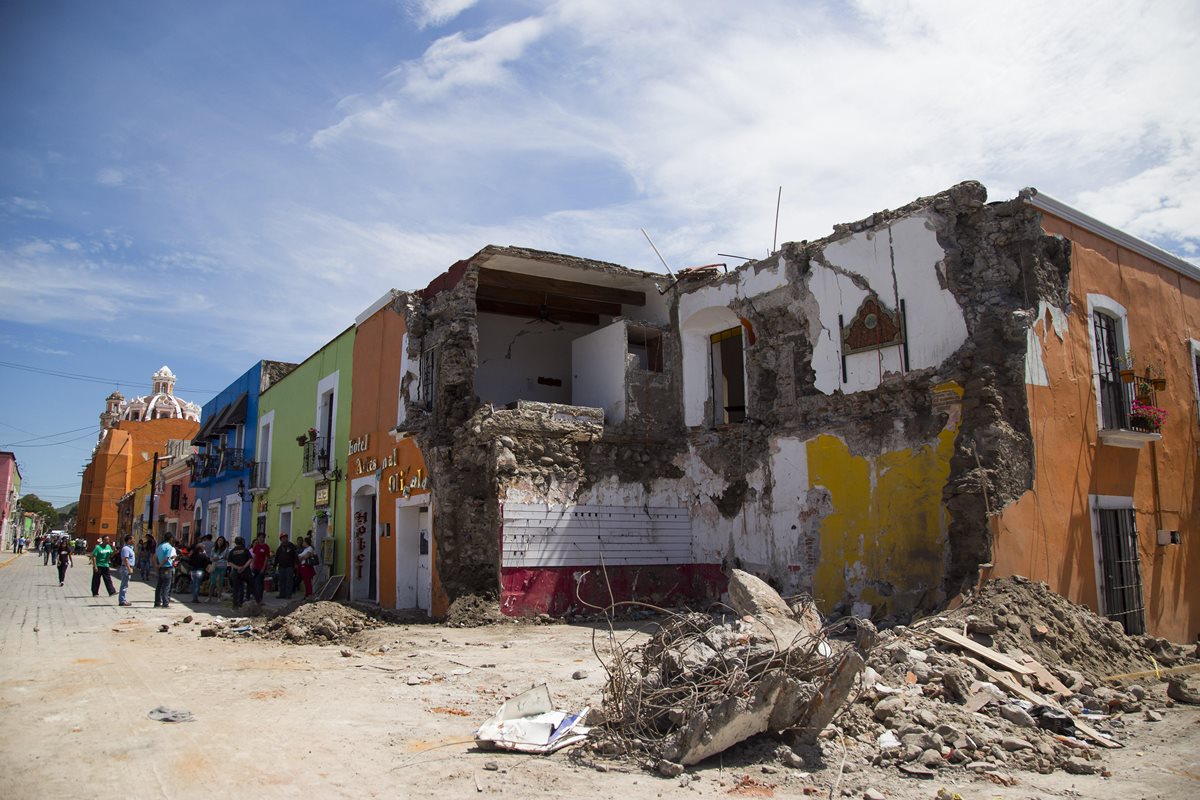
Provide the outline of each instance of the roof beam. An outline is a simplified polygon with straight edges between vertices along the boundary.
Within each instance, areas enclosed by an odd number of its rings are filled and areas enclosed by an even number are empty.
[[[500,287],[561,295],[566,297],[625,305],[644,306],[646,302],[646,292],[614,288],[500,270],[481,268],[479,272],[479,287]]]
[[[600,324],[599,314],[567,310],[549,309],[539,306],[503,302],[479,297],[477,301],[477,311],[512,316],[523,317],[532,321],[542,319],[554,322],[569,322],[595,326]]]
[[[602,314],[612,316],[620,316],[622,312],[620,304],[580,299],[546,292],[539,292],[492,285],[482,286],[477,291],[477,299],[484,299],[523,304],[535,307],[544,306],[553,309]]]

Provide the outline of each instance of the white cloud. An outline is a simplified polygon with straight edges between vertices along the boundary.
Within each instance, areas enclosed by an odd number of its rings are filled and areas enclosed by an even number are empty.
[[[478,0],[413,0],[409,5],[410,12],[419,28],[443,25],[452,20],[464,11],[475,5]]]
[[[975,4],[862,2],[841,17],[821,5],[777,2],[739,13],[721,2],[572,1],[546,5],[538,15],[505,24],[475,39],[456,32],[433,43],[419,59],[397,65],[390,82],[348,101],[343,118],[312,140],[346,157],[362,142],[383,149],[371,153],[410,175],[437,168],[447,189],[481,185],[505,190],[507,164],[537,153],[562,166],[564,181],[588,159],[625,178],[632,191],[618,200],[630,218],[658,228],[675,264],[708,261],[717,250],[762,255],[771,245],[775,192],[783,185],[780,240],[819,237],[836,223],[895,206],[968,178],[983,179],[997,199],[1030,184],[1070,202],[1111,190],[1131,195],[1121,217],[1153,235],[1188,240],[1198,208],[1194,137],[1200,132],[1200,114],[1188,76],[1200,59],[1200,11],[1172,4],[1062,3]],[[583,182],[574,193],[580,213],[606,218],[612,209],[595,203]],[[637,246],[620,255],[641,257]]]
[[[97,174],[96,180],[100,185],[114,187],[124,185],[129,175],[125,171],[111,167],[101,169]]]
[[[46,202],[18,196],[13,196],[0,201],[0,209],[9,214],[32,217],[45,217],[50,213],[50,209]]]

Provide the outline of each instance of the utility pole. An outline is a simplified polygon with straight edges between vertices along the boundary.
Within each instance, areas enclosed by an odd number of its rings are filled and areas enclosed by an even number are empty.
[[[158,537],[155,534],[155,519],[154,510],[157,475],[157,467],[159,459],[159,453],[155,450],[153,458],[148,514],[148,523],[152,538],[157,541]]]

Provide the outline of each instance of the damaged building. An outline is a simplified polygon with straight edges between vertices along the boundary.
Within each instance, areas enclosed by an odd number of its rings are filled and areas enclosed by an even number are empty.
[[[701,603],[722,595],[728,570],[737,567],[763,578],[785,595],[811,593],[823,611],[900,622],[996,572],[1022,567],[1020,556],[997,557],[996,547],[1036,547],[1036,532],[997,538],[1012,506],[1024,507],[1043,474],[1030,408],[1047,361],[1036,347],[1054,320],[1088,312],[1071,287],[1072,236],[1046,225],[1032,189],[1008,201],[988,204],[984,187],[972,182],[836,229],[828,238],[786,244],[769,258],[730,269],[718,264],[669,276],[543,251],[491,246],[458,263],[420,292],[399,295],[394,308],[406,317],[398,438],[414,438],[427,465],[438,578],[448,597],[498,593],[505,614],[581,612],[622,600]],[[1071,598],[1096,606],[1101,576],[1092,585],[1055,586],[1057,575],[1035,575]],[[1180,435],[1195,446],[1194,392],[1177,394],[1183,404]],[[1090,566],[1096,551],[1079,546],[1064,555]],[[1190,294],[1191,336],[1198,336],[1195,283]],[[1196,500],[1191,484],[1178,499],[1182,510]],[[1193,510],[1175,516],[1179,528],[1196,523]],[[1194,635],[1195,615],[1186,612],[1179,624]],[[1187,548],[1177,548],[1175,570],[1185,569]],[[1071,391],[1095,375],[1087,363]],[[1134,532],[1132,547],[1153,554]],[[1030,359],[1043,366],[1032,378]]]

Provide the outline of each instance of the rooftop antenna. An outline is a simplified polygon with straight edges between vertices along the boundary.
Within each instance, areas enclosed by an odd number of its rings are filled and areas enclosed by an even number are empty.
[[[780,185],[777,196],[777,204],[774,234],[771,254],[775,253],[777,249],[778,227],[780,210],[782,187]]]
[[[672,278],[675,278],[674,274],[661,254],[647,233],[644,228],[640,228],[641,231],[669,274],[670,274]]]

